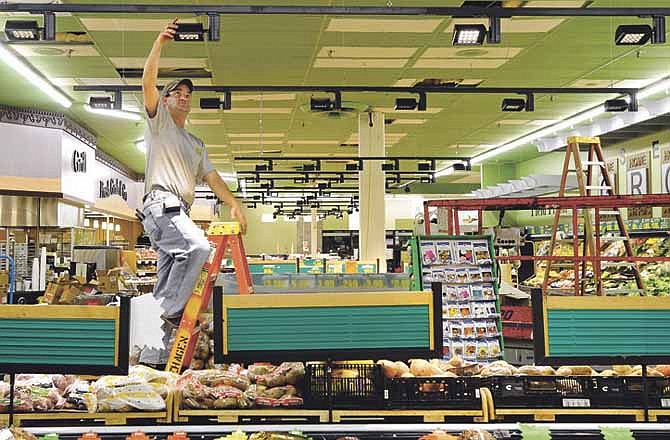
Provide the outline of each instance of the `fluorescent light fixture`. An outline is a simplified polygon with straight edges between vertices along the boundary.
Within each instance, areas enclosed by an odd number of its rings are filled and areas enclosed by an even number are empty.
[[[18,41],[39,40],[40,36],[40,30],[37,21],[13,20],[8,20],[5,25],[5,33],[8,39],[14,41]]]
[[[667,93],[670,89],[670,79],[665,79],[656,83],[644,88],[638,92],[638,99],[644,99],[653,95],[664,91]]]
[[[652,37],[652,28],[648,25],[620,25],[615,32],[615,45],[645,45]]]
[[[482,24],[455,24],[452,43],[454,46],[463,45],[482,45],[486,34],[486,27]]]
[[[144,153],[146,153],[147,149],[146,147],[146,143],[144,139],[140,139],[136,141],[135,140],[135,144],[137,148],[137,149]]]
[[[94,114],[135,121],[140,121],[144,118],[138,113],[130,112],[121,110],[109,109],[102,109],[94,108],[89,105],[83,105],[87,111]]]
[[[232,181],[237,181],[237,177],[236,173],[229,173],[219,172],[219,174],[223,180]]]
[[[52,99],[63,107],[68,108],[72,105],[72,100],[55,87],[45,78],[39,74],[20,58],[16,55],[7,47],[0,42],[0,59],[22,76],[30,83],[40,89]]]
[[[448,167],[443,168],[435,173],[435,178],[437,178],[450,175],[454,173],[455,171],[453,165],[446,166]]]

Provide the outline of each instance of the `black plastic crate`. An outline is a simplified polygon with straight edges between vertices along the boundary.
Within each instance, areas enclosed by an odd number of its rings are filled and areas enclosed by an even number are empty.
[[[644,378],[640,376],[602,377],[593,376],[588,378],[589,388],[589,396],[592,408],[625,408],[640,409],[644,407]]]
[[[382,399],[383,385],[381,369],[381,365],[361,363],[332,364],[318,363],[307,363],[306,368],[304,400],[307,408],[365,408],[376,409],[382,407]]]
[[[670,409],[670,378],[660,377],[648,377],[647,385],[649,398],[648,401],[649,408],[656,409]]]
[[[480,409],[482,405],[480,396],[481,378],[471,377],[461,377],[457,378],[447,377],[413,377],[409,378],[384,379],[384,399],[388,407],[395,409],[408,408],[463,409]]]
[[[556,376],[501,376],[499,377],[491,377],[486,380],[493,396],[495,407],[500,408],[571,408],[590,407],[589,392],[589,377],[585,376],[562,377]]]

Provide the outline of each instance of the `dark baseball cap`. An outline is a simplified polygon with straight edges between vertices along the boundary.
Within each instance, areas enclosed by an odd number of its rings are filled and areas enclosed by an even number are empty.
[[[189,79],[185,78],[183,79],[177,79],[165,85],[162,92],[162,96],[166,96],[175,89],[179,86],[183,84],[187,86],[192,93],[194,89],[193,82]]]

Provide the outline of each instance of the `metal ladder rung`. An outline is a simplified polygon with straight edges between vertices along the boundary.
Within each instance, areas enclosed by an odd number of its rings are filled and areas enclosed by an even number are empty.
[[[621,212],[619,211],[600,211],[599,214],[600,216],[613,215],[621,215]]]
[[[603,241],[623,241],[630,240],[630,238],[629,237],[621,236],[601,236],[600,240]]]

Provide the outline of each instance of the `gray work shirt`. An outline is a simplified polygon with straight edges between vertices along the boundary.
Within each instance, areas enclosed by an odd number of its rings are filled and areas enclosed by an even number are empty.
[[[177,125],[174,121],[165,103],[161,99],[157,107],[156,115],[151,119],[147,113],[148,126],[145,131],[145,140],[147,151],[147,156],[145,174],[145,193],[149,192],[153,186],[158,185],[180,197],[187,204],[191,206],[195,197],[195,186],[202,182],[205,175],[215,169],[209,160],[203,141]]]

